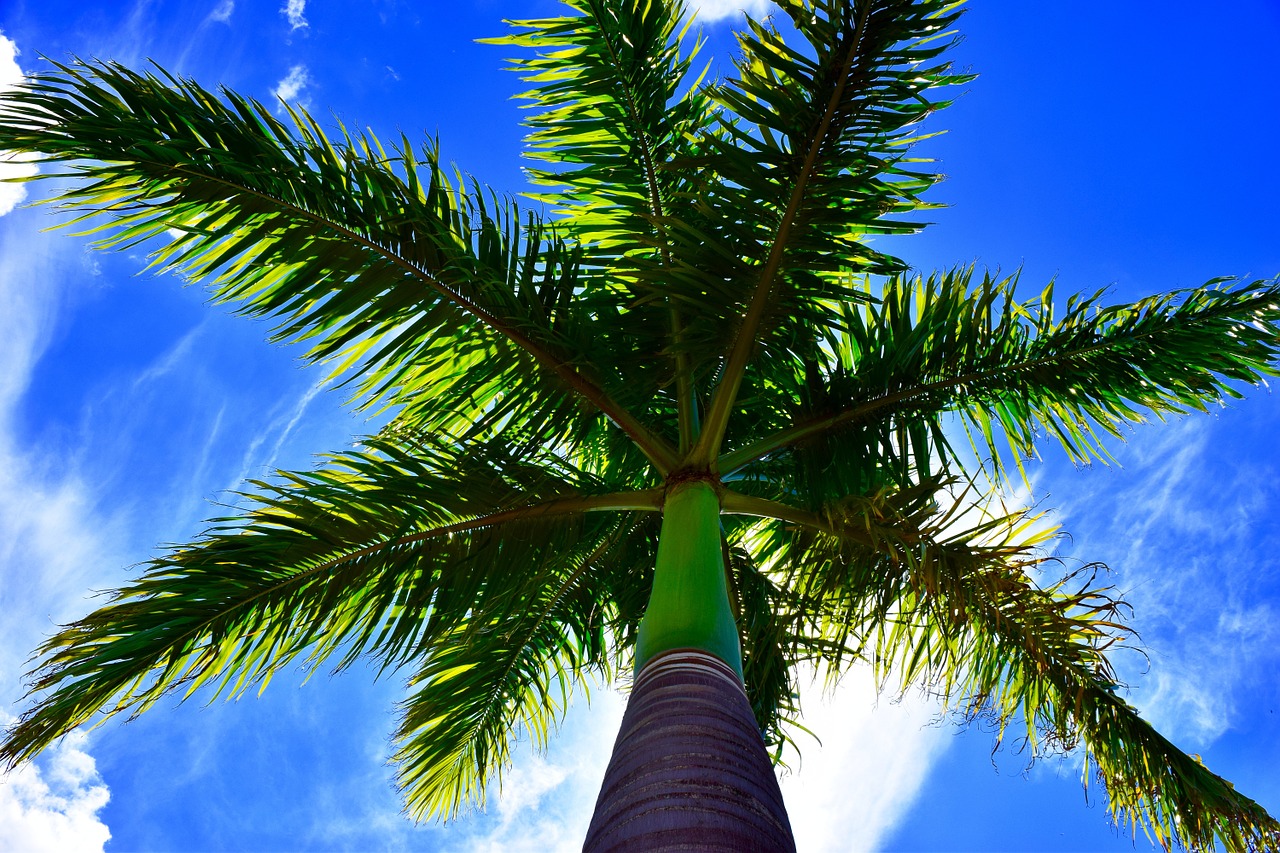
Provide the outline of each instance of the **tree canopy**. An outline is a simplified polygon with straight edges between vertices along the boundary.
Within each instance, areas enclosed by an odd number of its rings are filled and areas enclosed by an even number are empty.
[[[652,580],[664,494],[689,479],[714,483],[723,515],[724,546],[748,698],[779,758],[799,717],[795,668],[809,662],[834,674],[867,660],[890,690],[923,685],[962,713],[995,719],[1000,738],[1025,737],[1033,752],[1080,748],[1116,819],[1143,825],[1159,843],[1247,850],[1275,844],[1280,827],[1263,809],[1158,733],[1125,700],[1108,653],[1129,640],[1123,603],[1093,566],[1060,570],[1029,509],[1004,509],[990,494],[1047,440],[1079,460],[1106,457],[1106,440],[1147,418],[1202,409],[1273,373],[1280,340],[1280,281],[1222,281],[1115,306],[1100,292],[1056,300],[1052,285],[1027,298],[1017,279],[966,266],[927,274],[874,247],[872,237],[918,232],[937,173],[912,151],[928,118],[967,80],[946,62],[960,6],[940,0],[785,0],[780,22],[747,21],[731,76],[708,78],[680,2],[567,0],[565,17],[512,23],[513,68],[528,82],[532,205],[498,195],[444,162],[438,146],[324,127],[298,107],[284,121],[258,101],[156,70],[134,71],[110,62],[58,63],[0,99],[0,151],[38,154],[60,205],[105,248],[149,248],[154,266],[206,284],[217,301],[274,323],[273,339],[296,343],[345,385],[355,406],[385,415],[386,425],[357,448],[247,487],[245,511],[215,520],[199,539],[164,553],[99,609],[52,636],[40,649],[30,708],[0,748],[12,765],[101,714],[138,713],[172,692],[239,695],[297,660],[345,668],[361,658],[409,678],[397,736],[400,781],[411,815],[451,815],[480,798],[520,729],[542,744],[585,671],[618,678],[629,667]]]

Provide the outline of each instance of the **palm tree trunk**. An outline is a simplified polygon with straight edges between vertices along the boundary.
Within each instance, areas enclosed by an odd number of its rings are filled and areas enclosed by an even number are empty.
[[[701,651],[670,651],[651,661],[637,678],[603,782],[584,846],[584,853],[636,853],[666,850],[730,851],[734,853],[794,851],[795,847],[779,787],[749,704],[736,674],[724,663]]]
[[[710,484],[695,481],[672,491],[665,501],[654,586],[637,643],[637,675],[583,849],[588,853],[680,850],[794,852],[795,847],[778,783],[742,684],[741,656],[727,592],[721,546],[718,499]]]

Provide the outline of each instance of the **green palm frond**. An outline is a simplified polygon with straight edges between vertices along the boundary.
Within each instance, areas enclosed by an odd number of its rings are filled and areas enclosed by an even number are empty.
[[[565,552],[533,583],[503,586],[495,594],[485,593],[465,620],[436,639],[423,665],[410,681],[411,696],[403,705],[403,718],[396,735],[399,784],[413,818],[438,815],[452,818],[471,805],[482,805],[490,777],[499,774],[510,763],[511,745],[522,731],[535,749],[543,750],[563,714],[571,692],[588,669],[607,679],[613,674],[605,630],[613,614],[603,576],[615,565],[613,549],[636,522],[633,518],[612,521],[600,534],[569,543]]]
[[[865,246],[868,233],[913,233],[921,224],[893,218],[925,207],[919,196],[937,177],[912,171],[907,153],[914,139],[912,126],[944,103],[929,100],[932,92],[970,79],[953,73],[939,58],[947,46],[947,29],[959,14],[957,3],[871,0],[856,3],[790,0],[780,4],[807,45],[807,52],[788,46],[778,30],[750,21],[750,32],[739,35],[738,77],[714,90],[726,113],[726,135],[709,142],[708,167],[717,174],[714,223],[721,228],[709,245],[721,253],[728,244],[747,268],[731,278],[737,290],[723,294],[733,319],[733,344],[725,353],[724,376],[711,401],[699,450],[710,460],[717,456],[749,362],[762,359],[759,384],[771,374],[771,346],[785,364],[795,346],[808,346],[841,302],[864,298],[851,284],[850,272],[891,272],[904,264]]]
[[[661,469],[670,468],[672,451],[604,387],[647,403],[655,384],[638,376],[591,377],[591,365],[609,363],[603,353],[630,349],[612,302],[593,312],[591,275],[583,272],[580,254],[537,219],[446,173],[433,146],[416,155],[407,144],[389,153],[370,134],[333,143],[306,113],[293,113],[292,129],[259,103],[226,91],[220,98],[191,81],[132,72],[115,64],[59,66],[5,97],[0,114],[0,149],[37,153],[69,168],[35,177],[77,177],[57,198],[65,209],[84,212],[77,221],[106,213],[101,245],[119,248],[160,241],[153,263],[210,284],[217,299],[235,304],[240,312],[276,319],[275,339],[308,343],[308,358],[332,362],[352,377],[367,404],[398,407],[429,429],[468,429],[503,394],[505,421],[537,432],[535,443],[568,439],[583,429],[583,403],[620,426]]]
[[[1160,734],[1119,695],[1120,686],[1105,653],[1125,639],[1124,605],[1109,587],[1095,585],[1097,567],[1086,566],[1044,589],[1035,586],[1017,560],[938,576],[937,604],[913,610],[916,622],[900,621],[890,634],[899,653],[892,661],[885,655],[886,669],[898,663],[897,677],[933,684],[947,698],[962,702],[968,714],[993,716],[1002,734],[1018,717],[1023,720],[1024,743],[1034,756],[1053,749],[1079,749],[1087,781],[1091,771],[1106,791],[1109,810],[1118,823],[1142,827],[1160,846],[1210,849],[1220,844],[1231,850],[1266,850],[1280,843],[1280,824],[1267,811]]]
[[[485,41],[535,51],[512,59],[512,67],[533,87],[523,96],[535,111],[526,122],[531,129],[527,154],[537,165],[529,170],[535,185],[547,188],[533,196],[554,206],[562,224],[580,239],[617,255],[662,255],[653,249],[668,249],[662,228],[665,218],[671,215],[690,178],[672,164],[689,155],[690,145],[707,130],[713,116],[706,92],[685,82],[697,49],[681,54],[683,4],[573,0],[565,4],[574,14],[557,18],[509,22],[518,30],[509,36]]]
[[[1015,463],[1032,454],[1040,437],[1055,437],[1074,459],[1106,458],[1101,433],[1122,436],[1124,427],[1146,418],[1206,409],[1212,403],[1241,396],[1234,383],[1255,383],[1274,373],[1280,308],[1280,280],[1240,283],[1221,278],[1195,290],[1176,291],[1127,305],[1103,306],[1100,295],[1069,297],[1064,311],[1054,307],[1052,285],[1033,302],[1019,302],[1014,294],[1018,277],[973,279],[972,267],[934,276],[888,279],[876,301],[846,308],[847,330],[828,337],[830,356],[817,382],[817,404],[797,411],[792,425],[723,455],[719,470],[730,471],[780,450],[829,436],[834,445],[848,434],[857,446],[867,446],[867,430],[884,443],[899,430],[929,430],[912,444],[911,464],[928,470],[931,453],[950,455],[939,417],[957,411],[996,463],[1010,450]]]
[[[1255,803],[1155,731],[1117,693],[1120,687],[1108,656],[1129,636],[1123,619],[1126,606],[1109,587],[1097,585],[1097,566],[1086,566],[1043,588],[1031,579],[1054,562],[1038,550],[1052,531],[1032,529],[1029,513],[982,510],[974,521],[966,521],[954,499],[949,507],[923,487],[912,494],[847,500],[816,515],[761,499],[740,497],[726,503],[745,512],[786,521],[766,527],[761,545],[774,567],[801,596],[820,602],[830,672],[838,673],[849,656],[872,661],[880,681],[925,687],[972,716],[993,716],[1002,740],[1010,723],[1023,720],[1023,744],[1034,755],[1079,748],[1086,767],[1104,785],[1113,817],[1143,827],[1162,846],[1211,847],[1218,842],[1233,850],[1261,850],[1280,841],[1280,825]]]
[[[259,483],[244,514],[216,521],[202,539],[153,560],[140,579],[115,593],[107,604],[50,638],[37,652],[42,659],[30,689],[51,694],[13,729],[0,754],[10,763],[25,759],[101,710],[108,716],[130,708],[139,713],[175,690],[189,697],[203,686],[235,697],[253,684],[264,686],[277,671],[302,655],[313,667],[336,655],[340,669],[366,654],[387,670],[429,654],[435,639],[457,629],[480,604],[535,591],[575,548],[604,537],[610,522],[594,510],[657,509],[660,492],[609,493],[599,481],[549,454],[513,456],[497,441],[464,448],[373,440],[366,451],[334,456],[317,472],[282,474],[280,483]]]
[[[931,578],[943,564],[999,561],[1017,555],[1021,549],[992,539],[992,535],[1008,526],[1009,518],[982,514],[982,503],[967,500],[968,489],[955,495],[956,482],[933,477],[901,490],[885,486],[868,495],[847,495],[812,510],[784,501],[734,491],[724,497],[724,511],[774,520],[758,529],[752,538],[756,560],[805,607],[803,611],[823,649],[823,659],[836,673],[847,661],[865,656],[872,634],[898,611],[919,584],[937,586]],[[966,527],[956,521],[966,510],[980,514],[980,520]]]
[[[940,176],[910,169],[927,163],[906,156],[919,131],[912,126],[950,102],[930,99],[937,91],[972,78],[951,73],[940,57],[950,45],[959,3],[877,0],[855,3],[791,0],[778,4],[805,46],[790,46],[778,27],[748,20],[749,31],[740,33],[736,75],[712,90],[726,117],[725,137],[712,144],[709,162],[724,179],[723,201],[745,209],[764,208],[753,233],[742,232],[742,244],[754,246],[753,262],[766,270],[771,262],[780,276],[806,269],[840,275],[853,270],[886,272],[903,267],[902,262],[868,248],[863,241],[867,234],[912,233],[922,224],[890,218],[933,206],[918,198]]]
[[[710,98],[700,86],[685,83],[698,46],[682,55],[684,4],[574,0],[565,4],[575,13],[560,18],[509,22],[519,30],[507,37],[488,41],[536,51],[512,60],[513,66],[533,88],[523,96],[537,112],[531,117],[528,156],[540,164],[529,171],[533,183],[546,188],[532,196],[554,207],[560,227],[593,246],[596,257],[611,256],[611,282],[633,301],[630,325],[639,330],[651,326],[656,334],[648,348],[667,351],[664,385],[673,380],[681,448],[686,450],[696,436],[695,388],[710,379],[710,368],[689,359],[685,327],[688,289],[678,298],[668,294],[656,302],[648,298],[654,283],[703,278],[680,263],[680,249],[670,224],[689,199],[703,196],[703,173],[686,165],[714,118]]]

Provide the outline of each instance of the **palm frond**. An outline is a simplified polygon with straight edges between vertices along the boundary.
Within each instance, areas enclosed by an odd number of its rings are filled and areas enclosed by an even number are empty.
[[[715,89],[727,115],[724,139],[709,140],[708,166],[718,175],[716,249],[729,245],[746,260],[745,276],[732,282],[743,289],[725,295],[733,313],[740,317],[725,355],[722,377],[709,408],[699,450],[709,463],[716,457],[749,362],[806,342],[830,321],[832,306],[864,297],[851,286],[850,272],[892,272],[904,265],[866,246],[868,233],[913,233],[921,224],[893,218],[925,207],[919,196],[937,176],[911,170],[907,152],[914,139],[911,126],[945,103],[929,100],[934,91],[969,79],[954,74],[938,59],[947,46],[946,29],[958,15],[958,4],[939,0],[863,0],[858,3],[792,0],[780,4],[808,50],[793,49],[776,29],[749,20],[750,32],[739,35],[738,77]]]
[[[1033,756],[1079,748],[1086,766],[1104,786],[1114,818],[1146,829],[1159,844],[1200,849],[1220,843],[1230,850],[1262,850],[1280,841],[1280,825],[1255,803],[1164,738],[1116,693],[1120,687],[1108,656],[1128,635],[1124,605],[1111,588],[1097,584],[1097,566],[1086,566],[1042,589],[1031,578],[1054,561],[1038,550],[1052,531],[1031,529],[1028,513],[982,510],[974,521],[923,492],[847,500],[814,514],[756,498],[737,497],[725,506],[786,522],[765,527],[761,558],[788,577],[788,585],[806,600],[821,601],[819,631],[828,639],[829,671],[837,674],[849,657],[871,660],[880,681],[925,687],[970,715],[994,717],[1002,740],[1011,723],[1023,720],[1023,743]]]
[[[684,4],[618,0],[574,0],[565,4],[577,14],[557,18],[511,22],[518,32],[489,42],[523,48],[537,52],[512,60],[512,66],[533,86],[524,96],[537,111],[527,122],[532,130],[526,155],[539,164],[530,170],[531,181],[546,188],[532,196],[554,207],[560,227],[592,246],[595,258],[608,254],[615,285],[632,297],[633,324],[643,328],[640,316],[657,314],[655,346],[669,355],[665,384],[673,384],[682,450],[693,442],[696,418],[694,386],[710,372],[695,368],[686,351],[684,313],[689,307],[667,293],[661,301],[646,300],[653,283],[688,276],[692,270],[680,269],[680,249],[671,227],[688,199],[702,195],[703,170],[688,166],[698,141],[714,120],[710,98],[699,85],[685,83],[699,44],[684,55],[681,50],[688,25],[681,27]]]
[[[1125,607],[1110,588],[1096,585],[1097,566],[1085,566],[1044,589],[1035,585],[1024,571],[1035,560],[973,567],[949,566],[952,572],[937,575],[936,602],[895,625],[881,647],[886,671],[896,663],[899,677],[935,685],[944,698],[960,702],[970,716],[993,716],[1002,735],[1010,723],[1022,718],[1025,745],[1033,756],[1057,749],[1079,749],[1087,782],[1091,773],[1103,785],[1112,817],[1121,825],[1141,826],[1160,846],[1210,850],[1218,844],[1233,852],[1272,849],[1280,842],[1280,824],[1259,805],[1160,734],[1119,695],[1120,687],[1106,654],[1127,636],[1121,619]]]
[[[458,449],[374,440],[366,451],[333,456],[322,470],[282,475],[280,483],[258,483],[250,508],[241,515],[217,520],[202,539],[155,559],[137,581],[114,593],[107,604],[44,642],[30,692],[50,694],[11,730],[0,752],[10,764],[25,759],[77,725],[129,709],[139,713],[175,690],[189,697],[203,686],[234,697],[255,683],[264,688],[274,674],[303,654],[312,668],[335,655],[339,670],[368,655],[385,671],[424,656],[435,641],[464,623],[480,601],[501,602],[515,590],[537,590],[579,543],[598,541],[611,524],[592,510],[657,509],[660,492],[609,494],[599,481],[546,453],[541,459],[507,454],[498,441]]]
[[[329,361],[351,376],[367,405],[403,406],[426,427],[460,427],[483,418],[497,396],[503,395],[507,418],[536,431],[541,441],[562,440],[581,427],[583,405],[618,424],[663,471],[671,467],[674,451],[608,391],[634,394],[637,412],[653,390],[641,377],[593,376],[591,366],[609,363],[595,347],[629,349],[607,303],[601,311],[575,302],[590,284],[578,253],[535,217],[446,172],[434,147],[386,151],[371,134],[333,142],[306,112],[292,112],[292,128],[279,121],[261,104],[226,90],[221,98],[188,80],[137,73],[111,63],[65,65],[33,79],[0,99],[0,148],[71,164],[65,172],[44,171],[38,177],[66,175],[79,179],[56,197],[65,209],[81,212],[78,222],[104,213],[109,218],[91,229],[105,246],[158,245],[153,264],[209,283],[216,298],[247,314],[276,319],[275,339],[306,342],[310,359]]]
[[[560,223],[580,240],[622,256],[630,254],[656,255],[663,246],[662,220],[671,213],[686,177],[672,167],[712,120],[707,95],[699,89],[684,84],[697,48],[686,55],[681,52],[683,4],[646,2],[639,0],[569,0],[566,4],[575,14],[549,19],[511,21],[516,33],[485,41],[535,51],[511,60],[511,67],[533,86],[522,96],[536,112],[525,122],[531,128],[526,155],[537,164],[529,172],[534,184],[547,188],[533,196],[555,207]]]
[[[1103,435],[1122,436],[1124,427],[1157,416],[1205,409],[1214,402],[1241,396],[1234,383],[1257,383],[1276,372],[1273,362],[1280,350],[1280,280],[1239,283],[1224,278],[1191,290],[1174,291],[1126,305],[1103,306],[1100,294],[1070,297],[1063,312],[1055,308],[1052,285],[1031,303],[1016,300],[1017,277],[973,279],[972,267],[933,276],[890,279],[875,302],[847,309],[847,331],[829,336],[831,357],[818,380],[819,403],[797,412],[793,425],[723,455],[719,469],[727,472],[785,448],[831,436],[832,444],[865,430],[886,437],[901,429],[930,430],[930,440],[917,442],[912,464],[927,467],[930,452],[948,453],[940,416],[957,411],[983,449],[998,462],[1009,452],[1015,462],[1032,455],[1040,437],[1055,437],[1074,460],[1106,459]]]
[[[934,477],[904,489],[884,487],[866,495],[847,495],[813,510],[785,501],[736,491],[725,493],[724,512],[771,519],[752,536],[753,558],[802,605],[809,631],[819,638],[824,660],[832,672],[839,672],[849,660],[863,657],[875,626],[889,619],[918,578],[936,563],[976,558],[995,559],[1007,553],[1003,548],[974,542],[1000,526],[999,520],[987,519],[969,528],[953,529],[956,516],[965,506],[963,498],[952,493],[955,482]]]
[[[480,596],[467,619],[434,641],[430,654],[409,683],[413,694],[402,705],[403,717],[396,735],[399,784],[411,817],[454,817],[471,805],[482,805],[491,780],[509,764],[512,744],[524,732],[534,749],[545,750],[549,736],[561,718],[574,685],[588,669],[607,679],[613,674],[606,629],[612,616],[603,576],[610,572],[614,547],[630,532],[634,519],[615,520],[601,534],[573,542],[537,584],[511,584]]]

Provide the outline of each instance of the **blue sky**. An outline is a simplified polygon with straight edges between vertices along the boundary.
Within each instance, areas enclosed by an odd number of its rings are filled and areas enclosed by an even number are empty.
[[[1238,0],[1209,15],[1192,2],[1050,4],[976,0],[954,60],[982,75],[934,125],[951,133],[926,145],[950,178],[934,191],[937,225],[897,249],[922,270],[970,262],[1022,272],[1030,290],[1057,276],[1060,293],[1109,287],[1117,302],[1226,275],[1279,275],[1280,89],[1272,65],[1280,34],[1280,7],[1271,0]],[[161,543],[190,539],[224,491],[276,467],[300,467],[369,428],[287,350],[262,344],[265,328],[208,307],[199,288],[138,273],[143,258],[90,253],[82,239],[45,231],[46,211],[12,206],[12,188],[2,189],[0,214],[0,716],[18,712],[24,657],[52,627],[89,609],[88,591],[117,585]],[[578,849],[623,703],[607,686],[574,707],[548,756],[522,755],[484,814],[443,827],[404,822],[385,762],[399,684],[356,669],[340,677],[278,678],[260,699],[160,707],[135,722],[71,737],[45,758],[0,782],[0,850],[404,849],[453,851]],[[1050,450],[1032,472],[1032,497],[1071,533],[1065,554],[1108,563],[1132,602],[1150,659],[1120,658],[1134,701],[1176,742],[1280,815],[1280,526],[1273,521],[1280,506],[1279,400],[1264,389],[1214,413],[1140,428],[1114,449],[1119,466],[1076,469]],[[518,80],[501,69],[503,51],[472,40],[501,32],[500,19],[555,11],[553,1],[462,0],[447,4],[383,0],[327,1],[5,0],[0,7],[0,86],[22,70],[76,53],[139,65],[148,58],[209,85],[220,83],[265,100],[278,93],[381,134],[439,135],[445,155],[502,191],[520,191]],[[1072,760],[1026,767],[1023,755],[991,752],[989,732],[955,734],[925,697],[875,697],[863,673],[853,672],[829,701],[812,692],[807,720],[824,742],[808,744],[798,771],[782,781],[802,850],[1134,850],[1130,837],[1111,830],[1096,792],[1086,801]],[[723,66],[734,3],[704,3],[702,17]]]

